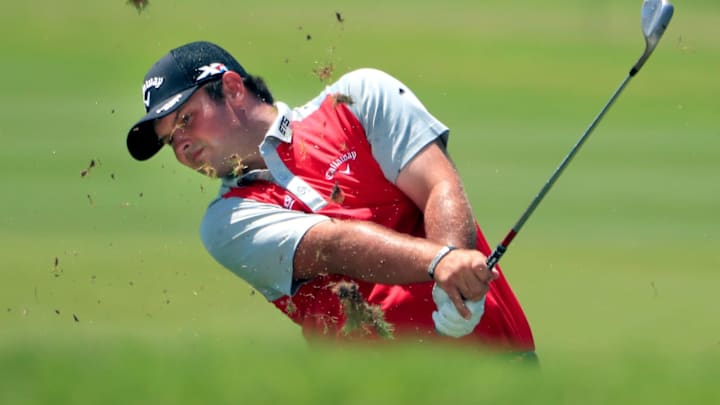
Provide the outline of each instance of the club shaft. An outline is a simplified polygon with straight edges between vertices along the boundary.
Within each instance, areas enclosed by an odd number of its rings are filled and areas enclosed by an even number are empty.
[[[490,270],[498,263],[515,237],[545,196],[580,149],[603,117],[621,93],[634,74],[629,74],[619,86],[576,143],[558,166],[521,216],[512,228],[487,259],[487,265]]]

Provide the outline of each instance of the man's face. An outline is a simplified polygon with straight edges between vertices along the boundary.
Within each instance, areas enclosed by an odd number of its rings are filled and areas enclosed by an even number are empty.
[[[216,177],[222,177],[240,170],[241,160],[244,155],[257,152],[257,145],[251,145],[243,144],[243,140],[248,138],[244,133],[242,123],[229,104],[225,101],[213,101],[204,89],[199,89],[177,110],[155,122],[155,130],[162,141],[172,147],[178,161],[185,166],[209,176]]]

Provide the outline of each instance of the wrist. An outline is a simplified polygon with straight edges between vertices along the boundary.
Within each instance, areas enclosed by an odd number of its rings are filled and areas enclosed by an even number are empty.
[[[446,245],[441,248],[437,253],[430,263],[427,269],[428,274],[431,280],[435,280],[435,271],[438,265],[443,258],[452,251],[456,249],[454,246]]]

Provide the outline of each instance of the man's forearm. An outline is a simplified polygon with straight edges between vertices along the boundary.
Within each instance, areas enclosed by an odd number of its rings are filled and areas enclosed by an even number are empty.
[[[473,213],[465,193],[458,178],[440,182],[431,190],[424,208],[424,214],[426,237],[430,240],[442,244],[446,244],[458,247],[475,249],[476,245],[476,228]]]
[[[428,239],[409,236],[369,222],[340,220],[329,220],[314,225],[305,235],[296,249],[294,260],[294,278],[308,280],[324,274],[341,274],[360,280],[384,284],[409,284],[429,281],[428,266],[436,262],[433,279],[448,295],[460,314],[467,318],[470,314],[462,299],[477,301],[484,297],[488,289],[488,283],[498,275],[488,270],[485,264],[485,256],[473,249],[459,249],[449,252],[440,244]]]
[[[308,279],[321,274],[342,274],[365,281],[389,284],[405,284],[428,281],[430,280],[427,270],[428,265],[442,245],[434,242],[400,233],[372,223],[361,221],[329,220],[315,225],[306,234],[296,250],[294,261],[294,275],[296,279]]]

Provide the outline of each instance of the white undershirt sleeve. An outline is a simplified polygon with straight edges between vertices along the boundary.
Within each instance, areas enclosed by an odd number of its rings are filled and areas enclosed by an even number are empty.
[[[200,232],[203,243],[210,255],[222,265],[243,279],[270,301],[293,294],[299,284],[293,282],[293,263],[294,253],[301,239],[310,227],[329,218],[322,215],[304,213],[285,209],[274,205],[241,198],[219,198],[210,205],[203,219]]]
[[[327,89],[328,92],[349,95],[352,100],[349,106],[364,128],[374,156],[387,179],[394,183],[399,173],[425,146],[439,138],[446,144],[449,131],[447,127],[430,114],[410,89],[397,79],[379,70],[366,68],[348,73],[339,79],[334,85]]]

